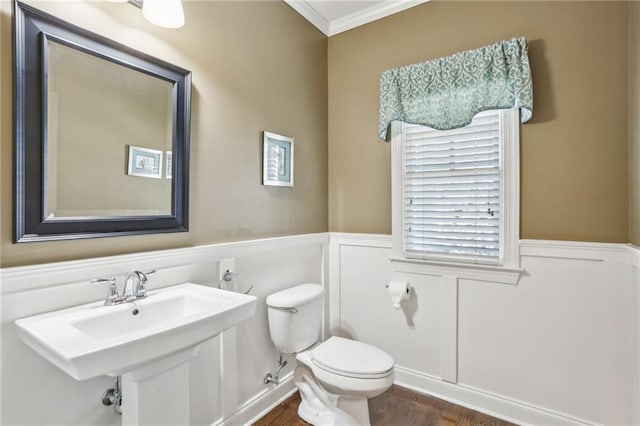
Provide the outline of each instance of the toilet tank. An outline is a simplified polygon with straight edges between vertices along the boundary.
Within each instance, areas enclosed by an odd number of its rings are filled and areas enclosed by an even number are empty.
[[[278,351],[282,353],[296,353],[307,349],[320,340],[321,336],[323,296],[324,292],[322,286],[315,284],[302,284],[269,295],[266,300],[268,308],[268,319],[271,338]]]

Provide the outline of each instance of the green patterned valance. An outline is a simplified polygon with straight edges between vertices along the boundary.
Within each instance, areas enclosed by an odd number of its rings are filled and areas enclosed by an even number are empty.
[[[533,99],[531,75],[528,57],[527,42],[525,38],[516,38],[477,49],[460,53],[426,62],[389,70],[382,73],[380,80],[380,116],[379,137],[386,141],[389,126],[393,120],[428,126],[440,130],[445,130],[462,127],[469,124],[475,114],[487,109],[508,109],[517,107],[521,108],[521,121],[526,122],[531,118]]]

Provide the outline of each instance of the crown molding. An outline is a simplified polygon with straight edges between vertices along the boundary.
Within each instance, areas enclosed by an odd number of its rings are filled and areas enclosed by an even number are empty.
[[[394,0],[375,5],[361,11],[330,22],[329,25],[329,32],[328,36],[332,36],[383,18],[408,9],[429,1],[430,0]]]
[[[370,7],[363,10],[332,21],[325,19],[312,5],[308,0],[285,0],[283,1],[295,10],[323,33],[329,37],[394,14],[416,6],[431,0],[399,0],[387,1]]]

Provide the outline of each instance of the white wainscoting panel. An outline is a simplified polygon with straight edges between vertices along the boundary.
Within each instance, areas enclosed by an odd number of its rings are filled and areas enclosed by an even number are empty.
[[[459,286],[457,277],[444,276],[440,278],[440,304],[441,308],[440,323],[440,374],[443,380],[453,383],[457,383],[458,373],[458,346],[457,342],[458,338],[457,322],[458,314],[458,290]]]
[[[638,270],[633,271],[630,259],[639,255],[624,244],[611,244],[526,240],[520,241],[522,275],[516,286],[460,278],[421,275],[411,271],[395,272],[389,258],[391,254],[391,236],[332,233],[330,247],[332,304],[339,297],[339,311],[331,310],[332,330],[378,346],[392,355],[396,361],[397,383],[513,421],[525,424],[638,424],[639,384]],[[391,279],[408,280],[415,289],[415,298],[401,311],[394,310],[383,285]]]
[[[632,363],[633,368],[629,373],[630,376],[635,378],[634,383],[634,388],[630,396],[632,398],[640,394],[640,248],[630,243],[627,247],[630,278],[632,284],[631,295],[629,298],[630,309],[632,313],[631,323],[635,325],[632,329],[631,333],[630,344],[636,344],[632,349],[632,357],[636,361]],[[636,399],[633,424],[640,425],[640,404]]]
[[[330,334],[349,336],[378,346],[395,357],[396,383],[522,424],[546,425],[565,424],[591,424],[640,425],[640,250],[630,245],[521,240],[521,267],[525,270],[516,286],[453,277],[394,271],[390,263],[391,239],[389,235],[333,234],[305,235],[6,269],[1,270],[1,424],[118,425],[121,418],[99,402],[101,393],[113,383],[107,376],[78,383],[19,341],[13,325],[14,319],[102,299],[107,289],[87,283],[92,278],[122,273],[135,269],[159,269],[151,278],[149,289],[190,281],[205,285],[217,285],[218,260],[233,258],[238,276],[227,288],[244,292],[251,286],[259,300],[255,317],[203,344],[191,367],[191,418],[194,425],[238,425],[250,423],[294,391],[291,375],[295,359],[289,357],[282,384],[275,388],[262,385],[264,373],[275,371],[278,354],[270,341],[264,299],[272,292],[303,282],[319,282],[327,289],[326,325]],[[393,278],[409,281],[414,291],[400,311],[393,308],[385,285]]]
[[[190,373],[191,421],[193,425],[238,425],[250,422],[292,392],[295,386],[289,378],[296,362],[291,356],[282,376],[286,379],[277,387],[263,385],[262,379],[267,371],[275,372],[278,355],[269,338],[265,299],[268,294],[302,282],[316,282],[324,285],[323,257],[328,243],[328,234],[322,233],[206,246],[4,269],[0,271],[2,291],[1,366],[1,425],[119,425],[122,419],[110,407],[102,406],[100,398],[104,390],[113,385],[112,378],[104,377],[77,382],[26,346],[17,336],[13,322],[19,318],[103,299],[107,288],[88,283],[90,279],[124,273],[128,271],[158,269],[157,273],[150,276],[148,290],[185,282],[218,286],[218,260],[234,258],[236,270],[240,275],[225,287],[235,291],[245,291],[253,284],[252,293],[259,298],[254,317],[202,344],[198,355],[192,360]]]
[[[397,279],[409,282],[413,289],[409,300],[404,302],[402,309],[393,309],[388,291],[384,286],[393,278],[388,266],[389,249],[344,245],[340,247],[341,270],[340,293],[341,305],[339,330],[332,329],[333,333],[372,344],[392,354],[398,363],[408,368],[417,369],[441,378],[440,363],[440,289],[441,283],[439,277],[398,275]]]

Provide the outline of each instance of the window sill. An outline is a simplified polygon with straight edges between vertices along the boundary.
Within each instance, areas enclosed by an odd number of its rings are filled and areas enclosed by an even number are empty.
[[[516,285],[523,270],[518,268],[510,268],[501,266],[497,266],[476,264],[467,264],[439,261],[406,259],[406,258],[391,257],[389,261],[394,265],[396,272],[401,272],[428,275],[448,276],[471,280]]]

